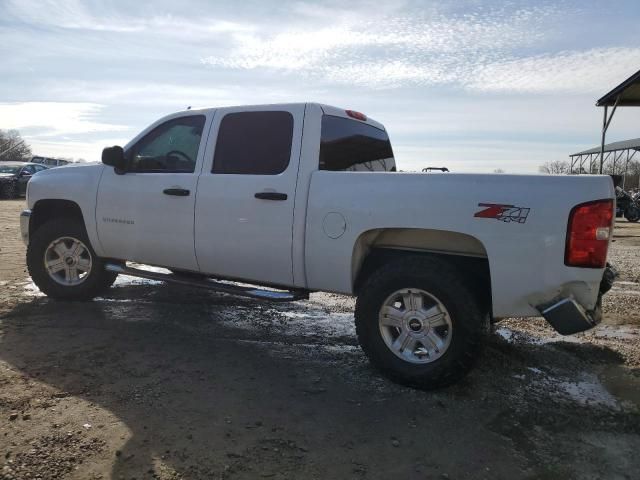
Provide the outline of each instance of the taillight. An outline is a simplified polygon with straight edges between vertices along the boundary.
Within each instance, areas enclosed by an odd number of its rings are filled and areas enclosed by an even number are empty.
[[[613,200],[599,200],[581,204],[574,207],[570,213],[567,233],[565,255],[565,265],[574,267],[597,268],[605,268],[609,239],[612,232],[613,210]]]

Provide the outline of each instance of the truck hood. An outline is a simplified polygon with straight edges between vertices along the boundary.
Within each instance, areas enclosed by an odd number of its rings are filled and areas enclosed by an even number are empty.
[[[81,173],[83,175],[89,175],[94,174],[99,175],[104,167],[103,163],[93,162],[94,163],[77,164],[52,168],[38,172],[38,178],[44,178],[56,175],[69,175]]]
[[[74,201],[80,205],[95,197],[98,183],[105,166],[100,163],[76,165],[59,167],[41,171],[32,177],[27,185],[27,204],[31,209],[38,200],[49,199],[56,199]]]

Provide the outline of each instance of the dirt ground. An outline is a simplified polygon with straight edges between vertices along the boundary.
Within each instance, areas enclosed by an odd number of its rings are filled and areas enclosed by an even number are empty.
[[[623,274],[605,300],[606,320],[594,330],[571,337],[559,337],[541,320],[510,319],[498,324],[476,369],[460,384],[435,392],[423,392],[397,386],[373,371],[357,345],[353,325],[353,300],[336,295],[314,294],[309,301],[276,305],[124,277],[103,297],[86,303],[61,303],[43,297],[31,283],[24,269],[24,247],[19,239],[18,215],[25,201],[0,201],[0,479],[255,479],[347,478],[362,479],[637,479],[640,466],[640,226],[618,221],[611,257]]]

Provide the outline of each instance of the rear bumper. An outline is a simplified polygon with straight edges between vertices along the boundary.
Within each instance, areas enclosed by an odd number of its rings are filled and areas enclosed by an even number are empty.
[[[559,333],[563,335],[569,335],[581,332],[595,327],[602,319],[602,309],[601,304],[602,297],[611,287],[618,274],[614,267],[607,263],[601,283],[596,304],[594,309],[588,311],[572,298],[563,298],[556,301],[550,305],[539,306],[537,307],[543,316],[554,328]]]
[[[594,327],[601,321],[602,317],[600,302],[600,297],[596,307],[593,311],[587,311],[572,298],[565,298],[540,311],[543,316],[554,328],[559,333],[563,335],[569,335],[584,331]]]
[[[29,227],[31,214],[31,210],[26,209],[22,211],[20,215],[20,220],[21,238],[25,245],[28,245],[29,241]]]

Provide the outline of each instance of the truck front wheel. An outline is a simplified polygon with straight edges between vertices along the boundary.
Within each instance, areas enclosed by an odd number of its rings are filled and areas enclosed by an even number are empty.
[[[469,371],[478,356],[483,337],[488,330],[488,315],[483,314],[474,297],[461,279],[461,274],[447,262],[435,257],[409,257],[385,265],[372,274],[362,287],[356,303],[355,319],[358,338],[362,348],[374,366],[395,382],[423,389],[433,389],[454,383]]]
[[[38,228],[30,240],[27,250],[27,265],[30,276],[39,289],[49,297],[70,300],[78,300],[91,299],[113,284],[118,274],[104,270],[104,262],[94,252],[87,237],[84,226],[76,220],[64,218],[49,221]]]

